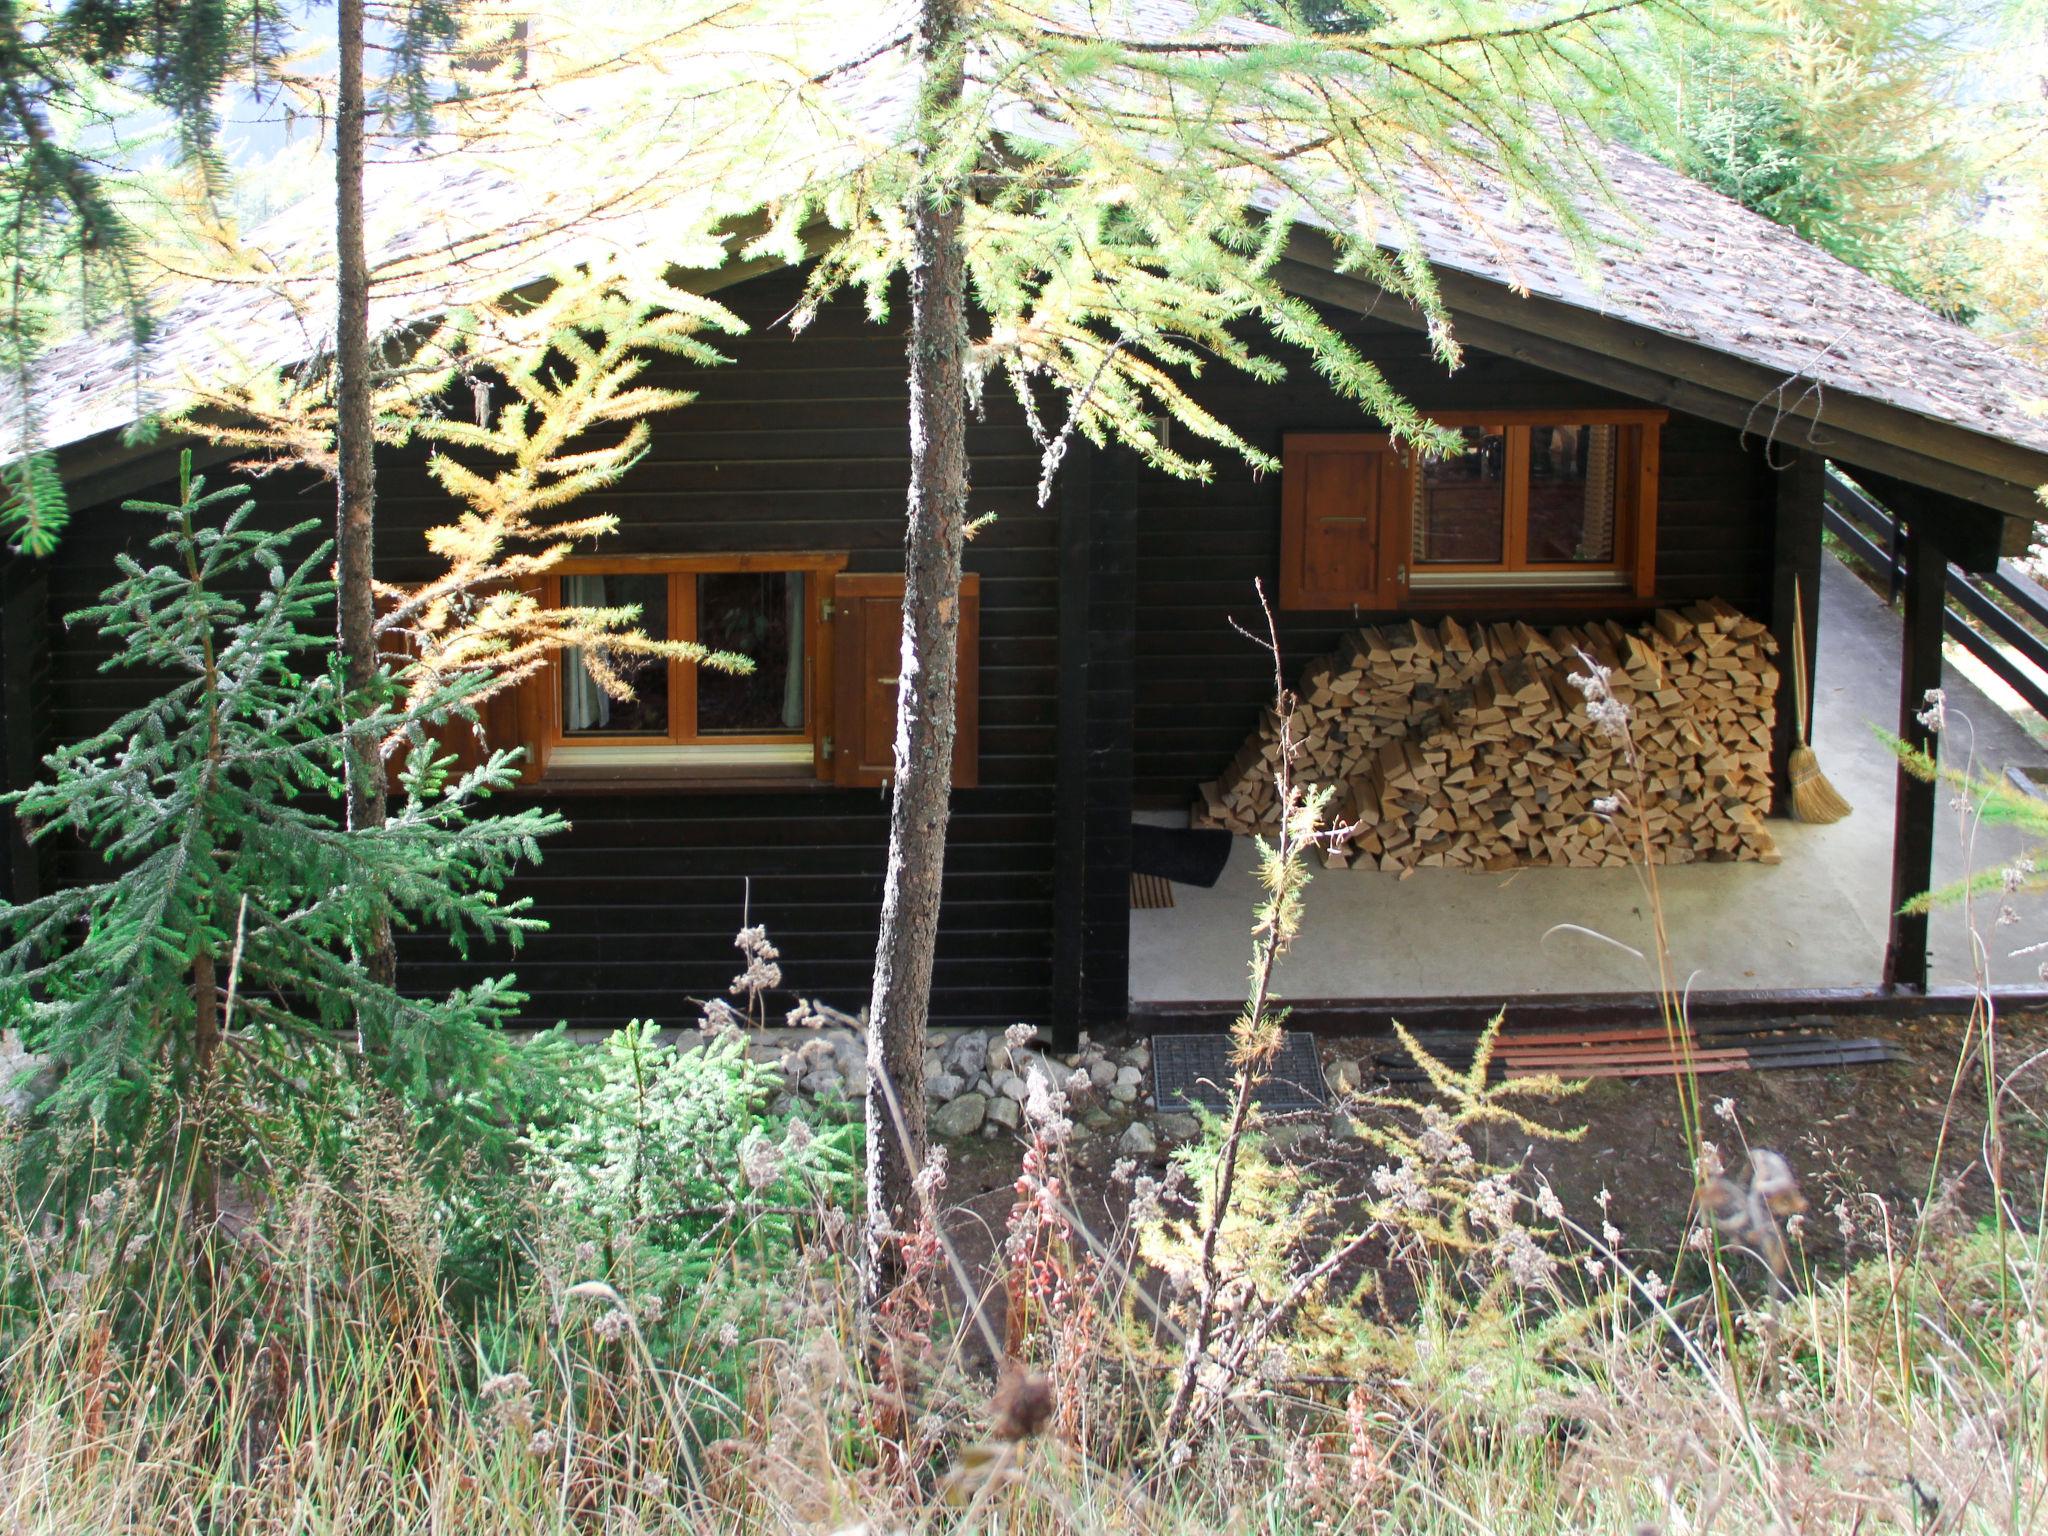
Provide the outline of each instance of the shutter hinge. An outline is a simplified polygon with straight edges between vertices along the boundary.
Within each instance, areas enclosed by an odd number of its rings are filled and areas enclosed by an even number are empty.
[[[821,617],[824,622],[830,622],[836,617],[836,605],[832,598],[828,597],[822,600],[821,611]]]
[[[821,754],[824,759],[830,760],[834,753],[834,738],[828,734],[822,737],[821,748]]]

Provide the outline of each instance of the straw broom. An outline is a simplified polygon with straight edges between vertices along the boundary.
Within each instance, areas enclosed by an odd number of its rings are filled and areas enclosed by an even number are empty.
[[[1788,761],[1791,814],[1796,821],[1813,824],[1831,824],[1850,815],[1852,808],[1825,776],[1807,739],[1808,707],[1803,612],[1800,584],[1794,579],[1795,630],[1792,662],[1795,693],[1795,744]]]

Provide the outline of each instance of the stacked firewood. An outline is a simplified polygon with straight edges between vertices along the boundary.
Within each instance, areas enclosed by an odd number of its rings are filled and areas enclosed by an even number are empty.
[[[1610,621],[1539,631],[1523,623],[1404,625],[1356,630],[1304,670],[1291,723],[1298,783],[1338,786],[1325,825],[1346,829],[1324,851],[1327,864],[1399,871],[1428,866],[1504,870],[1529,865],[1599,866],[1631,864],[1647,852],[1658,863],[1778,859],[1763,819],[1771,800],[1770,760],[1778,680],[1775,641],[1765,626],[1720,601],[1708,601],[1630,629]],[[1244,833],[1274,829],[1280,725],[1271,710],[1220,777],[1199,787],[1194,822]],[[1628,714],[1627,743],[1589,717],[1587,693],[1570,680],[1590,665],[1606,669],[1606,688]]]

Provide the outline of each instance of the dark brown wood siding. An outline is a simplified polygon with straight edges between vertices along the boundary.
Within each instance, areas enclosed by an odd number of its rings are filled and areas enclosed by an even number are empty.
[[[604,1026],[638,1017],[687,1022],[692,998],[721,995],[741,966],[731,943],[746,903],[782,950],[788,1007],[799,992],[854,1011],[867,1001],[886,851],[886,792],[809,786],[770,792],[543,795],[573,822],[514,887],[551,926],[516,954],[488,953],[466,963],[437,938],[413,937],[402,942],[403,983],[426,992],[509,969],[531,997],[530,1019]],[[908,449],[901,326],[873,327],[851,303],[828,311],[801,338],[775,326],[798,295],[790,277],[756,279],[721,296],[755,328],[720,344],[734,365],[706,370],[663,364],[649,378],[699,392],[697,401],[656,421],[653,447],[620,487],[584,505],[617,511],[623,528],[606,553],[850,550],[852,571],[900,571]],[[1036,450],[1020,421],[991,389],[987,415],[970,427],[974,513],[996,515],[973,539],[966,562],[982,579],[980,785],[955,795],[932,1013],[939,1022],[1000,1024],[1046,1017],[1050,979],[1056,623],[1056,517],[1035,507]],[[54,636],[47,739],[75,740],[146,696],[147,679],[95,671],[107,648],[96,634]],[[426,476],[421,452],[379,458],[379,574],[402,581],[431,573],[422,533],[451,514],[452,503]],[[109,577],[115,548],[138,548],[147,530],[137,516],[106,507],[82,509],[52,566],[49,611],[60,616],[92,600]],[[276,476],[257,485],[266,517],[331,519],[332,490],[311,476]]]
[[[1261,632],[1254,577],[1276,597],[1280,558],[1281,489],[1278,474],[1256,475],[1224,452],[1210,452],[1216,477],[1206,486],[1141,469],[1137,493],[1135,793],[1141,803],[1185,802],[1198,782],[1214,776],[1240,746],[1272,692],[1271,661],[1231,628],[1231,620]],[[1768,614],[1773,519],[1761,450],[1731,429],[1675,413],[1662,430],[1657,597],[1682,602],[1717,595],[1750,611]],[[1447,375],[1414,332],[1352,321],[1344,328],[1398,389],[1424,408],[1448,411],[1633,405],[1639,402],[1494,355],[1468,351],[1463,368]],[[1278,456],[1284,433],[1361,429],[1359,409],[1338,398],[1297,355],[1288,379],[1273,387],[1217,372],[1201,386],[1200,400],[1254,444]],[[1290,685],[1301,663],[1335,645],[1349,615],[1276,613]],[[1533,603],[1517,613],[1533,622],[1564,618]]]
[[[435,938],[404,942],[405,982],[424,991],[510,969],[531,996],[530,1019],[608,1026],[636,1016],[674,1023],[692,1016],[689,999],[721,994],[740,965],[730,943],[746,899],[782,948],[789,990],[857,1009],[868,993],[887,832],[883,792],[822,787],[743,794],[645,792],[552,797],[574,824],[515,887],[552,926],[520,952],[461,961]],[[1217,452],[1214,483],[1197,485],[1096,458],[1086,631],[1085,902],[1081,1014],[1103,1022],[1124,993],[1129,798],[1182,801],[1238,747],[1270,690],[1270,666],[1228,623],[1257,624],[1252,577],[1274,584],[1279,558],[1279,485]],[[707,371],[660,367],[653,377],[698,391],[698,401],[657,422],[654,448],[619,489],[590,503],[621,514],[617,553],[848,549],[853,571],[899,571],[907,440],[901,332],[839,307],[797,339],[775,325],[797,294],[793,280],[774,276],[724,295],[756,328],[724,345],[735,365]],[[982,574],[980,786],[956,794],[934,998],[938,1022],[995,1024],[1047,1018],[1052,998],[1059,557],[1058,512],[1035,508],[1036,453],[1027,433],[992,388],[986,417],[970,427],[975,513],[997,515],[969,546],[968,566]],[[1731,430],[1678,415],[1664,429],[1658,574],[1659,595],[1683,601],[1715,594],[1760,613],[1768,606],[1773,513],[1763,454]],[[108,651],[100,635],[59,629],[56,618],[95,599],[118,548],[140,548],[143,520],[105,506],[83,509],[46,572],[46,667],[8,640],[8,672],[28,661],[39,749],[86,735],[147,695],[148,679],[96,670]],[[1353,332],[1399,388],[1433,409],[1636,403],[1479,352],[1448,377],[1410,333],[1353,322]],[[1274,453],[1286,431],[1358,429],[1362,418],[1297,359],[1292,378],[1274,387],[1214,374],[1200,385],[1203,402]],[[380,569],[396,580],[432,571],[421,534],[452,510],[413,451],[381,460]],[[257,485],[268,518],[331,520],[332,490],[313,476],[276,476]],[[1335,642],[1345,615],[1282,615],[1288,671]],[[12,711],[6,747],[20,753]]]

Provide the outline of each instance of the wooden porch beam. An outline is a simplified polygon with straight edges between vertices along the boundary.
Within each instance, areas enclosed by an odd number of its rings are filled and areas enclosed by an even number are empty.
[[[1929,980],[1929,923],[1926,914],[1905,914],[1900,910],[1908,901],[1931,888],[1938,787],[1898,767],[1893,842],[1890,923],[1882,977],[1886,990],[1926,991]],[[1913,748],[1932,752],[1938,744],[1933,733],[1921,720],[1928,692],[1942,687],[1942,641],[1948,564],[1937,523],[1924,518],[1907,524],[1900,704],[1898,736]]]
[[[1091,560],[1092,447],[1084,443],[1069,454],[1058,472],[1057,486],[1059,557],[1054,811],[1053,924],[1050,1033],[1056,1050],[1075,1050],[1081,1027],[1087,882],[1088,721]]]

